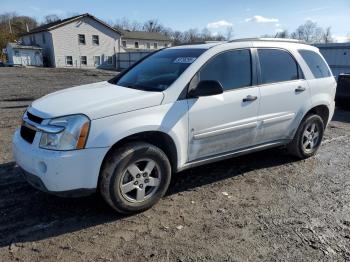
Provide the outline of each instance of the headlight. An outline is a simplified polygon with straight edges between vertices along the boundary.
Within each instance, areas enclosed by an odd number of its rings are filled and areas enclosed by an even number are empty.
[[[40,143],[40,147],[42,148],[54,150],[68,150],[83,149],[86,143],[89,131],[90,125],[90,121],[88,117],[84,115],[73,115],[53,119],[47,124],[50,126],[57,126],[64,127],[63,131],[55,134],[51,133],[47,133],[43,132]]]

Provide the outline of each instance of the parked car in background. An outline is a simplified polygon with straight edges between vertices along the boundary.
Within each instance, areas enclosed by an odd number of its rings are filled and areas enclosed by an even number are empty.
[[[344,106],[350,107],[350,74],[340,74],[338,77],[337,90],[335,99],[337,106],[346,107]]]
[[[166,193],[172,173],[227,158],[273,147],[286,147],[291,154],[301,159],[313,156],[320,147],[325,128],[333,116],[336,82],[327,64],[317,48],[290,40],[280,39],[243,39],[228,42],[174,47],[154,52],[109,81],[76,87],[56,92],[33,102],[24,114],[22,126],[15,133],[13,141],[14,156],[18,164],[25,172],[25,178],[36,188],[59,195],[86,194],[99,191],[107,202],[116,210],[123,213],[139,212],[150,208]]]

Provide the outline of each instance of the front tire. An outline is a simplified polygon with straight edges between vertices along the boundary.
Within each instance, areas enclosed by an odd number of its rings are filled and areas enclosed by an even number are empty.
[[[100,175],[99,189],[103,197],[110,206],[119,212],[127,214],[141,212],[148,209],[158,202],[164,195],[168,188],[171,178],[171,165],[165,153],[159,148],[147,143],[139,142],[126,144],[126,145],[113,151],[108,155]]]
[[[289,153],[301,159],[309,158],[315,154],[319,148],[321,144],[324,132],[325,125],[322,119],[319,115],[311,114],[312,115],[307,115],[300,125],[291,143],[287,147]]]

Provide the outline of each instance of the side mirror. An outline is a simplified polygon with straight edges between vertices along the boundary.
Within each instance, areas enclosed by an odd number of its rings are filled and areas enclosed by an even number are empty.
[[[221,94],[223,93],[223,88],[219,81],[213,80],[204,80],[199,82],[196,88],[189,93],[190,97],[195,98],[197,98],[203,96],[209,96]]]

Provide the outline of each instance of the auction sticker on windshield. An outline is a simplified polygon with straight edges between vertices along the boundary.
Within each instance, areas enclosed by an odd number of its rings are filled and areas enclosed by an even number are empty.
[[[174,62],[175,63],[186,63],[184,64],[193,63],[196,59],[196,57],[179,57],[175,59]]]

